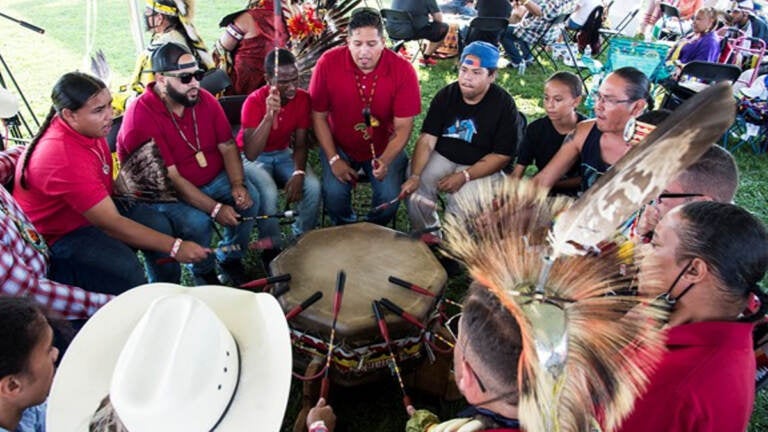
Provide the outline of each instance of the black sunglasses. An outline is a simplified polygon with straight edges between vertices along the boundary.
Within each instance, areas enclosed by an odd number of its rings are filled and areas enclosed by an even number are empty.
[[[202,80],[205,75],[205,70],[199,69],[194,72],[177,73],[163,72],[162,75],[172,77],[178,78],[184,84],[189,84],[193,78],[198,82]]]

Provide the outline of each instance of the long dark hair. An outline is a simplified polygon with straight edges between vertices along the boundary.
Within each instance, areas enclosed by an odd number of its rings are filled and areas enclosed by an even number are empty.
[[[21,297],[0,296],[0,378],[20,373],[25,371],[32,351],[43,335],[47,321],[41,309],[29,298]]]
[[[687,204],[681,208],[682,225],[678,231],[679,244],[676,253],[676,258],[680,261],[699,258],[706,262],[713,275],[720,281],[723,293],[731,298],[743,300],[754,294],[760,299],[760,310],[749,318],[763,317],[768,309],[768,298],[758,284],[768,270],[768,234],[765,227],[758,219],[747,211],[735,205],[710,201],[700,201]]]
[[[28,146],[23,158],[23,162],[20,180],[20,184],[22,188],[27,189],[26,172],[32,154],[38,143],[49,127],[56,114],[60,115],[64,109],[68,109],[72,111],[76,111],[83,107],[89,99],[106,87],[102,81],[90,75],[80,72],[71,72],[65,74],[57,81],[52,90],[51,97],[53,105],[36,135]]]
[[[636,68],[630,66],[617,69],[612,72],[611,73],[620,77],[627,83],[627,90],[626,88],[627,97],[633,101],[644,99],[647,103],[648,109],[653,109],[653,100],[650,94],[650,82],[648,78],[643,72]]]

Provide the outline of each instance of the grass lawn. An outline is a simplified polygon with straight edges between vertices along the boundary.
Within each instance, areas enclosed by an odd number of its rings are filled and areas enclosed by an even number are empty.
[[[0,12],[45,28],[47,33],[39,35],[0,17],[0,52],[41,121],[50,104],[49,96],[52,85],[61,74],[76,69],[83,69],[88,30],[86,26],[86,2],[82,0],[4,0]],[[384,382],[349,390],[335,390],[333,403],[341,422],[339,430],[362,431],[390,431],[403,430],[405,416],[400,404],[399,390],[393,379]],[[124,0],[99,0],[97,18],[91,28],[93,47],[104,50],[113,70],[112,88],[125,83],[132,69],[136,55],[129,27],[128,2]],[[735,155],[741,172],[741,185],[736,201],[759,216],[764,222],[768,223],[768,161],[766,155],[756,156],[743,146]],[[520,110],[525,113],[530,121],[544,114],[540,101],[545,74],[532,66],[525,75],[518,75],[517,71],[500,69],[497,82],[514,96]],[[244,7],[245,0],[197,1],[196,25],[210,47],[220,33],[217,24],[221,16]],[[455,79],[454,62],[448,59],[432,69],[419,69],[423,104],[425,111],[437,90]],[[768,395],[763,391],[757,397],[750,431],[766,430],[768,426]],[[456,404],[444,403],[424,397],[415,397],[418,407],[427,407],[445,416],[455,412]],[[296,414],[300,387],[296,382],[288,414],[289,418]],[[467,286],[464,277],[450,281],[453,287]],[[408,225],[402,210],[398,226],[402,229]],[[8,82],[8,72],[0,66],[0,74]],[[416,130],[420,129],[423,113],[416,121]],[[283,430],[291,430],[287,423]]]

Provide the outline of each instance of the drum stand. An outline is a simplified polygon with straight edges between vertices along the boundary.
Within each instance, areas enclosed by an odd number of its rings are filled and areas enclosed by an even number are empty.
[[[21,89],[12,72],[8,64],[0,53],[0,85],[5,88],[9,89],[8,83],[12,84],[37,128],[39,128],[40,124],[28,100]],[[15,116],[5,120],[7,127],[8,125],[10,135],[9,140],[24,143],[28,141],[24,137],[22,126],[26,132],[26,137],[31,138],[34,134],[29,123],[20,110]],[[43,34],[45,30],[24,21],[16,19],[0,12],[0,17],[13,21],[30,30]]]

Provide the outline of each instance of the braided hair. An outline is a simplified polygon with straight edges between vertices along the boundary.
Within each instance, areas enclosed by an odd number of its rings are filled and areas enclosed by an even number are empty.
[[[54,86],[51,94],[52,106],[39,130],[27,148],[23,158],[20,182],[22,188],[27,189],[27,180],[26,173],[31,155],[51,124],[56,114],[60,115],[65,108],[71,111],[76,111],[83,107],[89,99],[102,90],[106,88],[105,84],[99,79],[87,74],[80,72],[71,72],[65,74],[58,80]]]

